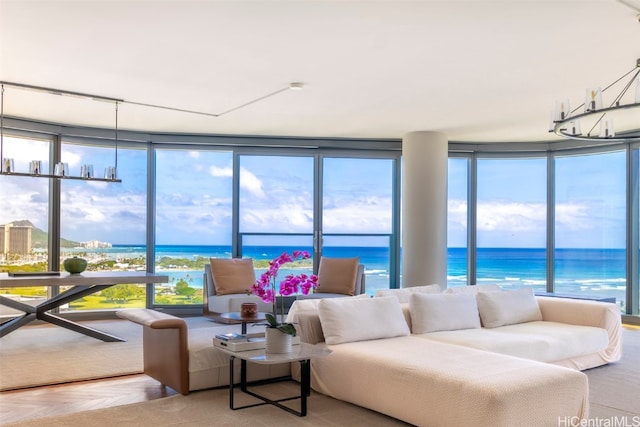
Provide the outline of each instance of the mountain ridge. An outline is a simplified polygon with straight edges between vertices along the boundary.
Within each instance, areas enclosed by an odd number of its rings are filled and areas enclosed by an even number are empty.
[[[10,225],[15,226],[28,226],[32,227],[32,248],[48,248],[48,232],[45,231],[37,227],[28,219],[23,220],[16,220],[9,223]],[[62,238],[60,240],[60,246],[65,248],[76,247],[80,247],[80,242],[70,240]]]

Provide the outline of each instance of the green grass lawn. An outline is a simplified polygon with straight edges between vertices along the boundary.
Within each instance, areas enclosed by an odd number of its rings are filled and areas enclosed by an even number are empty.
[[[146,301],[144,294],[135,298],[130,298],[125,301],[119,301],[115,302],[99,294],[90,295],[71,302],[69,305],[69,310],[96,310],[109,309],[132,308],[145,308]],[[179,295],[158,295],[156,298],[156,303],[170,305],[203,305],[203,299],[201,293],[191,298]],[[46,298],[46,288],[40,287],[27,288],[6,288],[0,289],[0,294],[7,295],[19,295],[27,297],[39,297]]]

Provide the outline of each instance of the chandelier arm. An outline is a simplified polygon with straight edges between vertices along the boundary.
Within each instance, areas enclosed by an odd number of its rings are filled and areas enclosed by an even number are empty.
[[[633,83],[640,73],[640,69],[638,69],[638,70],[625,86],[620,93],[614,100],[611,104],[610,106],[618,105],[623,96],[624,96]]]
[[[637,66],[635,67],[629,71],[612,83],[610,84],[601,91],[603,92],[607,90],[616,84],[627,76],[639,68]],[[640,70],[639,69],[637,73],[636,71],[636,77],[639,71],[640,73]],[[630,80],[633,81],[633,78]]]
[[[606,114],[606,112],[604,113],[602,113],[598,119],[594,124],[587,134],[588,137],[591,137],[591,133],[599,124],[602,120]]]

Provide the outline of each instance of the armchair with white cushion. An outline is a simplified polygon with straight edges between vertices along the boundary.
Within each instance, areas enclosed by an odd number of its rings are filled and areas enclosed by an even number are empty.
[[[211,258],[209,264],[204,265],[204,315],[213,316],[223,313],[240,311],[242,303],[252,302],[257,303],[259,312],[272,312],[272,304],[263,302],[258,296],[250,294],[251,287],[256,281],[252,259],[246,258]]]

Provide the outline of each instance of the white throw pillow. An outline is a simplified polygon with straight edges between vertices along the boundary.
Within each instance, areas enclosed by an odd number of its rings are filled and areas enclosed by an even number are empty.
[[[410,287],[398,289],[378,289],[375,294],[375,297],[393,296],[397,298],[401,303],[409,303],[410,297],[413,293],[441,293],[441,287],[436,284],[431,285]]]
[[[477,328],[481,327],[475,296],[468,294],[428,294],[414,293],[410,298],[409,306],[411,315],[412,332],[415,334],[420,334],[439,331],[446,331]]]
[[[531,288],[522,288],[515,290],[505,290],[501,292],[494,292],[478,293],[476,296],[478,309],[484,328],[493,328],[501,326],[542,320],[541,312],[536,299]]]
[[[361,341],[410,335],[410,331],[405,319],[398,299],[394,297],[381,297],[377,298],[343,298],[321,299],[318,305],[318,312],[326,344],[337,344],[357,341]]]
[[[462,293],[476,295],[477,293],[486,292],[498,292],[503,290],[499,285],[495,284],[489,284],[485,285],[460,286],[448,288],[443,292],[448,293],[458,294]]]
[[[296,317],[298,313],[305,312],[305,313],[312,312],[317,312],[319,302],[323,299],[318,298],[316,299],[309,299],[295,300],[291,306],[288,312],[287,317],[285,321],[288,323],[294,323],[297,321]],[[372,298],[367,294],[361,294],[354,296],[341,296],[331,297],[331,299],[350,298],[356,299],[360,299],[364,298],[368,299]]]

